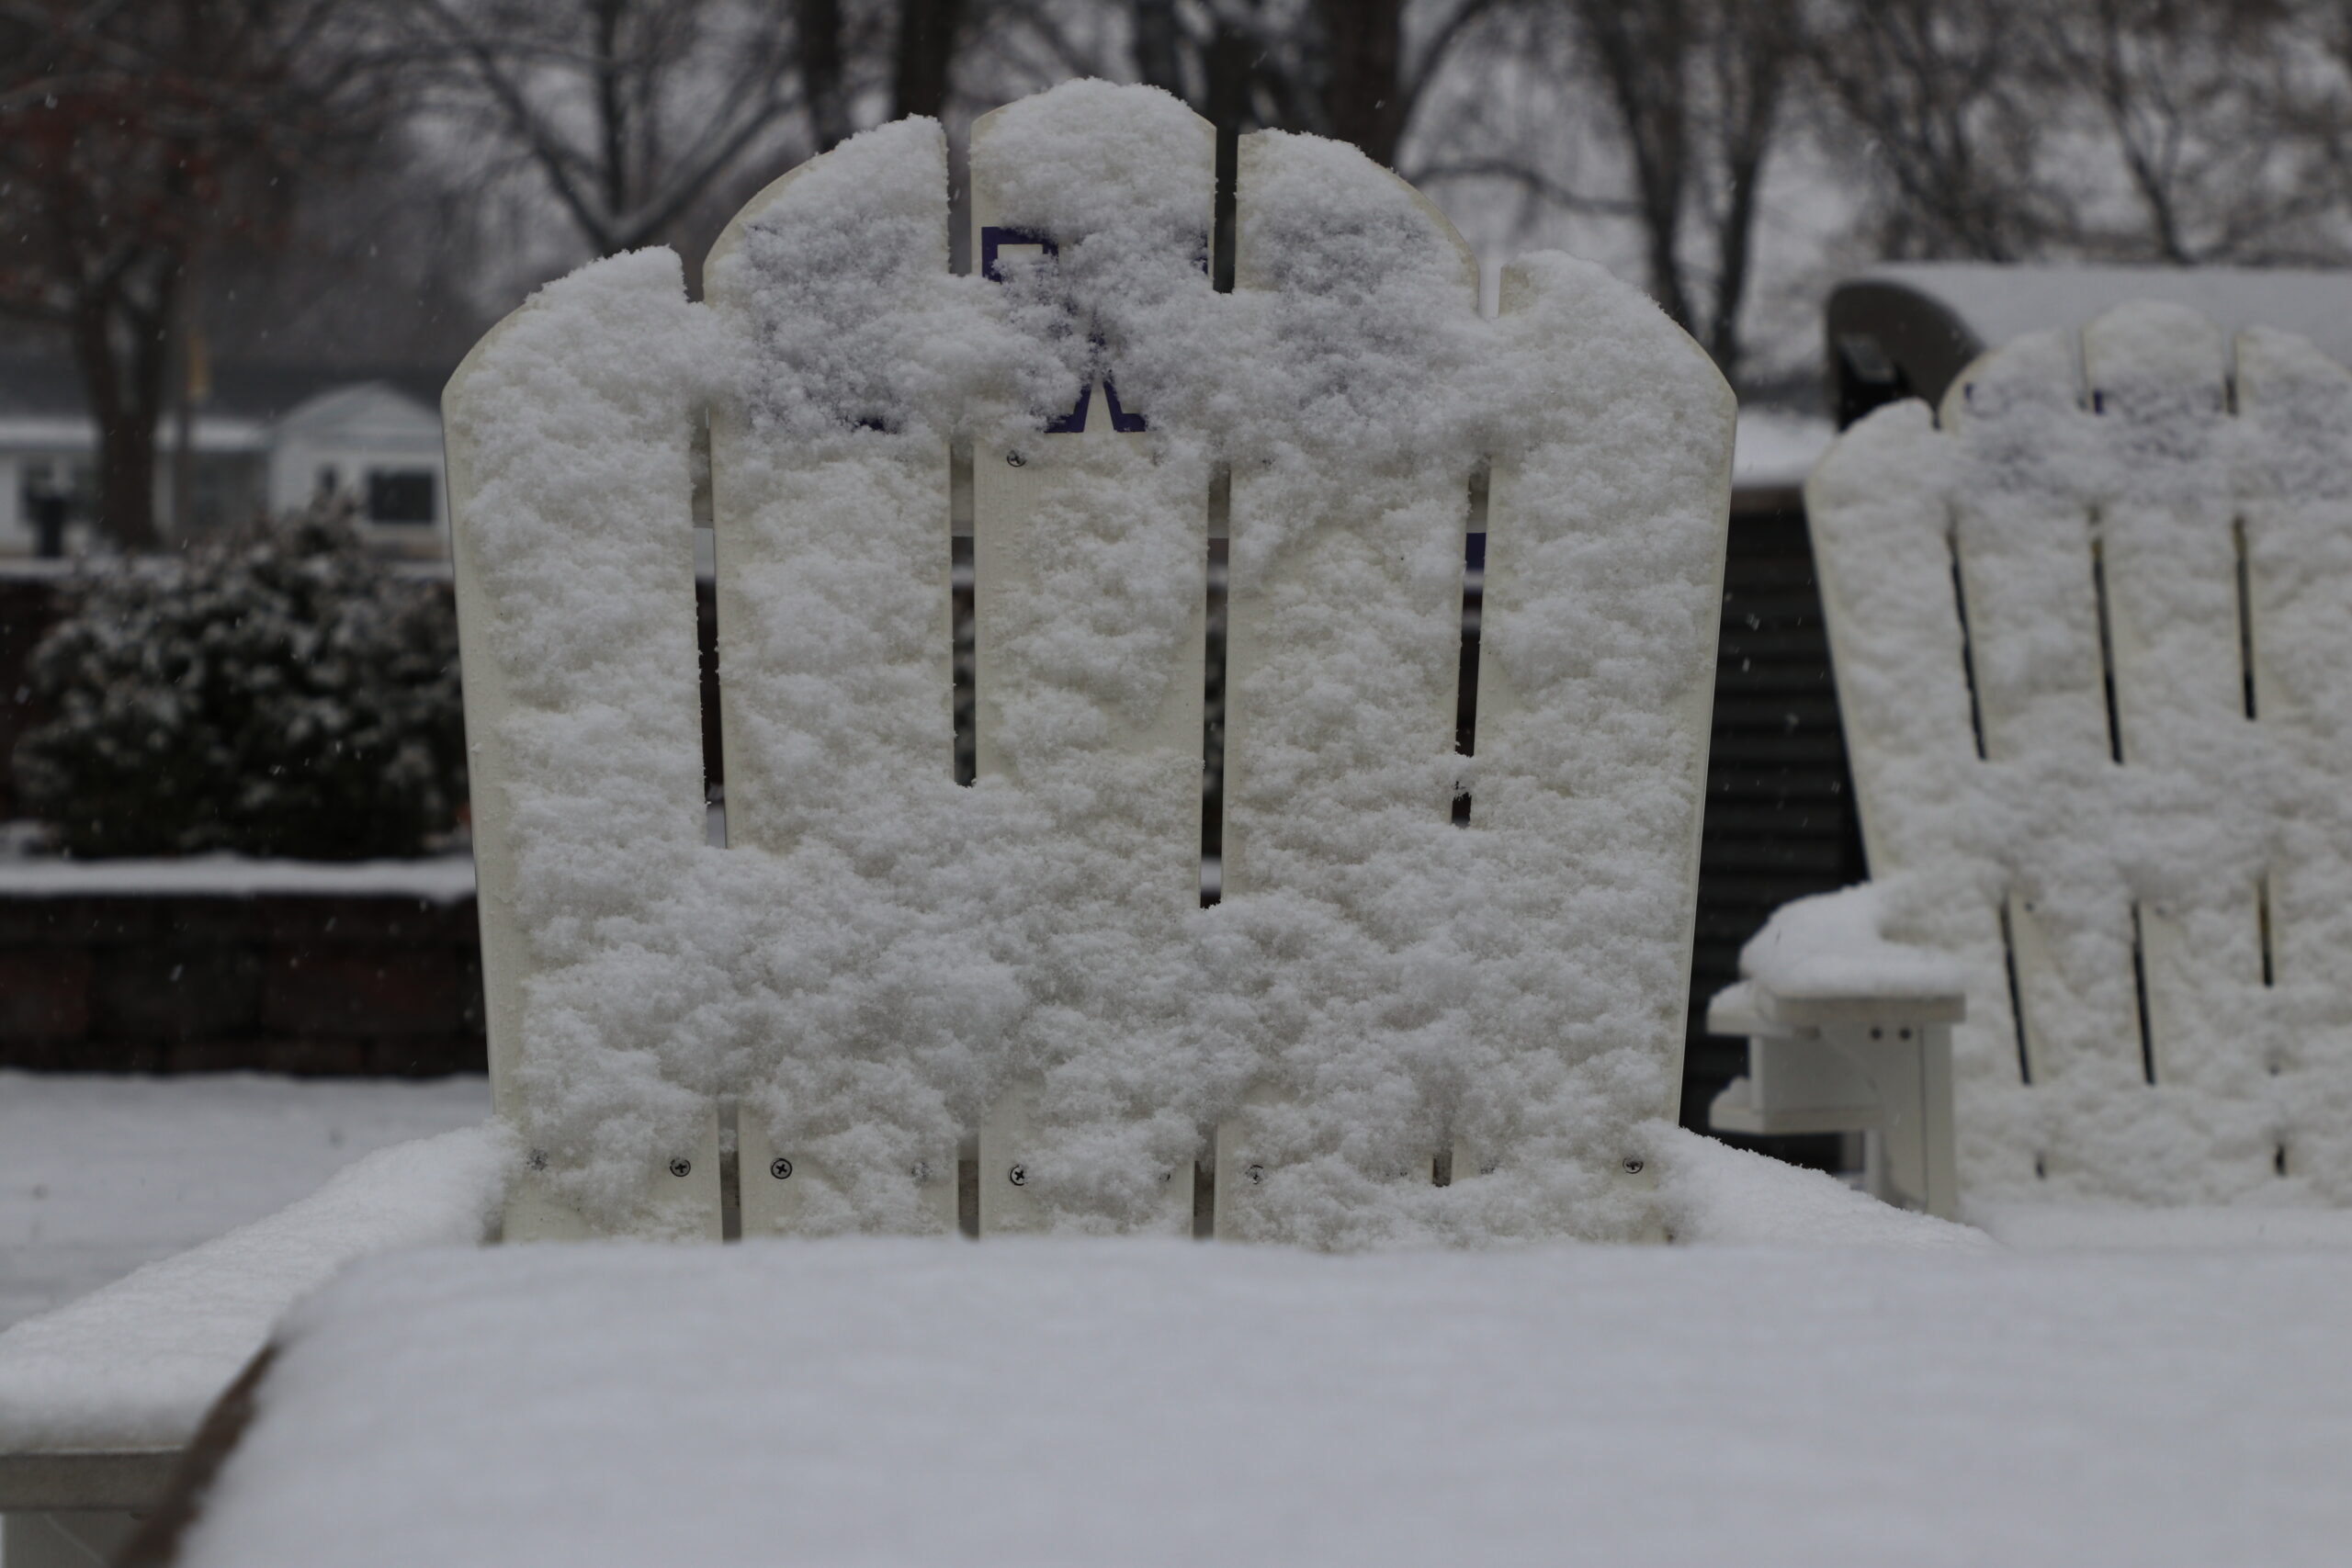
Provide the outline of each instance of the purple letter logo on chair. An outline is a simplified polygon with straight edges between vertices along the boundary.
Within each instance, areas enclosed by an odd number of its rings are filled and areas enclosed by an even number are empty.
[[[1029,231],[992,226],[982,226],[980,269],[983,276],[997,283],[1004,280],[1000,265],[1000,251],[1006,246],[1037,246],[1046,257],[1057,256],[1057,244],[1047,237]],[[1124,434],[1138,433],[1148,428],[1145,416],[1123,410],[1111,375],[1103,374],[1102,384],[1114,432]],[[1060,434],[1080,433],[1084,429],[1092,390],[1091,380],[1082,387],[1072,412],[1049,418],[1045,428],[1047,433]],[[1091,339],[1097,348],[1102,346],[1100,336]]]

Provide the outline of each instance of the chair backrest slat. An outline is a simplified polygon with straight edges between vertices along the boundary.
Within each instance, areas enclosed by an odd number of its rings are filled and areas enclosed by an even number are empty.
[[[2242,728],[2245,720],[2234,557],[2234,498],[2227,453],[2227,343],[2209,322],[2187,320],[2153,352],[2145,330],[2110,315],[2092,323],[2083,334],[2085,378],[2092,411],[2143,470],[2141,483],[2099,509],[2094,581],[2105,623],[2106,660],[2112,687],[2111,750],[2125,766],[2192,771],[2213,738]],[[2198,879],[2130,902],[2141,1078],[2220,1091],[2261,1072],[2262,1046],[2212,1010],[2256,983],[2255,878]]]
[[[603,1013],[618,1037],[641,1028],[661,998],[617,996],[603,980],[598,920],[628,921],[674,867],[696,854],[705,836],[694,595],[692,412],[683,399],[642,396],[639,379],[668,352],[683,303],[675,257],[652,253],[549,287],[547,309],[519,310],[494,328],[459,366],[445,394],[460,640],[470,654],[464,683],[493,1104],[519,1124],[538,1090],[525,1049],[526,1009],[537,1009],[557,1033]],[[717,1113],[645,1078],[643,1150],[620,1177],[651,1233],[718,1235],[720,1162]],[[547,1152],[536,1148],[510,1199],[505,1232],[517,1239],[588,1234],[596,1225],[544,1180]],[[602,317],[616,343],[583,344],[572,329],[580,316]]]
[[[1010,1044],[1020,1063],[983,1112],[976,1137],[975,1223],[981,1235],[1046,1230],[1062,1215],[1087,1216],[1104,1193],[1106,1169],[1157,1189],[1142,1202],[1125,1190],[1123,1228],[1185,1235],[1193,1226],[1193,1138],[1173,1139],[1105,1062],[1104,1033],[1164,1032],[1168,1051],[1180,1050],[1181,997],[1143,1006],[1155,962],[1176,957],[1201,897],[1204,662],[1211,471],[1206,446],[1167,428],[1170,411],[1139,401],[1131,378],[1121,400],[1120,344],[1095,342],[1075,405],[1052,411],[1040,432],[1029,409],[1012,409],[971,434],[976,788],[1025,798],[1056,847],[1057,874],[1039,893],[1057,911],[1034,941],[1085,953],[1057,976],[1057,1006],[1031,1016]],[[1149,136],[1101,138],[1057,122],[1080,106],[1032,97],[975,120],[969,154],[974,270],[984,286],[1023,298],[1081,277],[1094,250],[1157,240],[1180,271],[1208,258],[1215,208],[1215,128],[1175,104],[1158,104]],[[1049,150],[1057,143],[1086,170],[1082,182],[1056,178]],[[1159,234],[1139,233],[1140,220],[1173,217]],[[1072,320],[1072,335],[1092,333],[1095,322]]]
[[[1395,963],[1412,934],[1443,924],[1445,886],[1425,868],[1466,850],[1451,820],[1460,770],[1448,766],[1458,722],[1466,513],[1478,452],[1464,444],[1424,455],[1371,450],[1351,420],[1353,376],[1378,384],[1384,355],[1419,357],[1443,338],[1446,311],[1473,320],[1477,305],[1476,261],[1451,224],[1392,174],[1299,138],[1256,134],[1241,141],[1236,201],[1236,291],[1313,323],[1317,280],[1379,268],[1371,293],[1421,276],[1435,283],[1429,304],[1404,320],[1423,343],[1382,343],[1396,317],[1371,310],[1298,346],[1282,370],[1328,397],[1325,429],[1307,417],[1281,462],[1238,460],[1229,490],[1222,895],[1295,901],[1300,918],[1328,924],[1323,963],[1302,966],[1276,1002],[1288,1015],[1270,1077],[1220,1132],[1216,1224],[1221,1234],[1253,1235],[1265,1190],[1248,1171],[1330,1156],[1327,1140],[1339,1126],[1386,1147],[1389,1180],[1429,1184],[1445,1140],[1434,1097],[1421,1097],[1419,1128],[1396,1126],[1396,1107],[1366,1102],[1338,1120],[1301,1116],[1302,1102],[1320,1093],[1329,1108],[1357,1086],[1316,1082],[1318,1065],[1345,1050],[1380,1066],[1359,1081],[1374,1096],[1405,1060],[1413,1029],[1448,1005],[1440,987]],[[1361,231],[1316,222],[1300,192],[1340,178],[1383,241],[1368,258]]]

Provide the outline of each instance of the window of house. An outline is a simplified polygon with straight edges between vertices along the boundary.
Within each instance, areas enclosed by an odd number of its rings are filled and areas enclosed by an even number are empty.
[[[367,477],[368,504],[367,516],[372,523],[429,525],[436,521],[436,474],[430,468],[409,469],[370,469]]]

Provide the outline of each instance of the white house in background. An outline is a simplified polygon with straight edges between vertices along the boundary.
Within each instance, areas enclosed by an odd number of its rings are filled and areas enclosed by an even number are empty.
[[[345,386],[315,395],[295,407],[270,427],[266,460],[269,505],[274,512],[297,508],[323,491],[348,494],[358,502],[361,518],[392,542],[420,530],[436,550],[446,552],[447,508],[443,464],[442,428],[437,405],[424,403],[388,382],[377,380]]]
[[[197,535],[264,511],[298,510],[323,492],[350,498],[373,542],[390,554],[424,558],[447,557],[447,508],[437,395],[443,371],[408,368],[375,373],[306,367],[220,367],[213,371],[211,396],[190,422],[190,516],[171,515],[177,424],[169,419],[159,432],[156,508],[158,527],[168,539]],[[90,547],[97,436],[71,364],[56,359],[0,359],[0,558],[35,555],[42,510],[62,497],[69,555]]]

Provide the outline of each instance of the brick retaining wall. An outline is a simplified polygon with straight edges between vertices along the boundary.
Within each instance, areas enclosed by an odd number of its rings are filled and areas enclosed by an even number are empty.
[[[406,896],[106,895],[0,897],[0,1066],[66,1071],[181,1072],[243,1069],[300,1074],[427,1076],[486,1070],[476,908],[472,899],[446,903]]]

